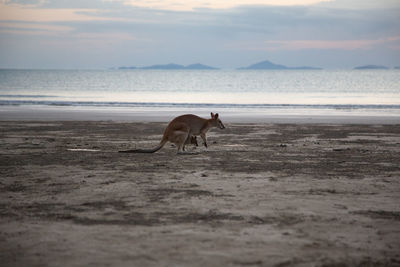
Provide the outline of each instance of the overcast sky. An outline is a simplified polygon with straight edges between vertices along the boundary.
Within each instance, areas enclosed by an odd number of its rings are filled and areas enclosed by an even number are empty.
[[[185,65],[193,63],[201,63],[217,67],[232,69],[248,65],[267,59],[275,63],[291,66],[311,66],[327,68],[351,68],[358,65],[373,64],[385,65],[391,67],[400,65],[400,0],[234,0],[57,0],[0,0],[0,68],[106,68],[124,66],[143,66],[155,64],[177,63]]]

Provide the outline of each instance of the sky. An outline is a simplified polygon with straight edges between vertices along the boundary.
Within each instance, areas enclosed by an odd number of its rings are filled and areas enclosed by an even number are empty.
[[[369,64],[384,65],[389,67],[400,66],[400,0],[234,0],[51,0],[0,0],[0,68],[49,69],[99,69],[116,68],[122,66],[143,66],[173,63],[185,65],[196,63],[200,63],[225,69],[234,69],[265,60],[289,66],[311,66],[329,69],[346,68]]]

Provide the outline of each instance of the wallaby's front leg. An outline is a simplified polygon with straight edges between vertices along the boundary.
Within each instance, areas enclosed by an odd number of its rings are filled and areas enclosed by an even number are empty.
[[[206,134],[205,133],[201,133],[200,135],[203,141],[204,146],[207,148],[208,147],[207,143]]]

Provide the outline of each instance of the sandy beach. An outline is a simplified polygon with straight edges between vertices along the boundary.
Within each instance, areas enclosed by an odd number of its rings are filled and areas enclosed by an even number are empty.
[[[116,151],[138,147],[151,147],[158,144],[167,122],[66,121],[52,120],[4,121],[0,121],[0,260],[2,266],[400,266],[400,124],[309,124],[305,123],[291,124],[226,122],[226,130],[213,129],[208,133],[209,148],[189,146],[188,150],[198,153],[191,155],[176,155],[176,148],[168,144],[156,154],[123,154]]]

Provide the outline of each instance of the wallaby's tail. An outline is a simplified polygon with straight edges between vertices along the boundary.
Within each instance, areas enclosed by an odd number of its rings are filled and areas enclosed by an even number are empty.
[[[159,145],[151,149],[136,149],[128,150],[118,151],[121,153],[153,153],[159,150],[164,146],[167,141],[166,139],[162,139]]]

